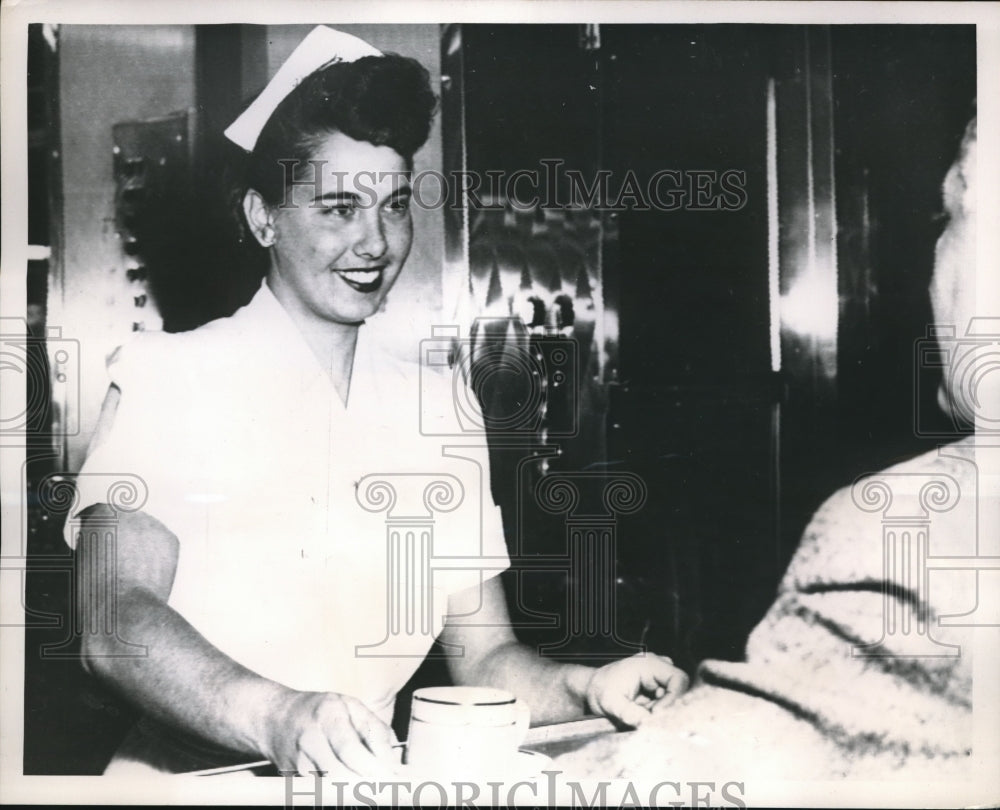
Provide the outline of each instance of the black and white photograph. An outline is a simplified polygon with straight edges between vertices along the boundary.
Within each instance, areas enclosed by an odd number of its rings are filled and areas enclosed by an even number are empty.
[[[964,807],[1000,804],[1000,3],[372,2],[132,3],[2,2],[2,130],[0,696],[0,803],[655,807],[843,806]]]

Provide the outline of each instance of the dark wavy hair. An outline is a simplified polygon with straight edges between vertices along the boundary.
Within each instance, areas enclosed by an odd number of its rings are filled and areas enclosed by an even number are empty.
[[[324,138],[337,131],[353,139],[390,147],[402,156],[411,168],[413,155],[426,142],[438,99],[432,90],[428,71],[416,60],[395,54],[381,56],[367,56],[352,62],[334,62],[319,68],[299,83],[278,106],[267,121],[246,164],[245,187],[257,190],[268,204],[275,205],[282,201],[285,191],[286,169],[279,161],[295,160],[304,172],[311,177],[311,167],[306,163]]]

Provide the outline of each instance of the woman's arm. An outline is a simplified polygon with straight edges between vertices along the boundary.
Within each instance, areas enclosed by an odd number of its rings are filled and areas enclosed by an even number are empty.
[[[453,594],[449,601],[449,617],[441,638],[443,642],[460,647],[461,653],[449,658],[449,671],[456,683],[499,687],[510,691],[531,707],[533,724],[546,724],[575,719],[590,712],[604,715],[630,726],[638,726],[651,716],[651,712],[667,706],[687,688],[687,675],[673,665],[669,658],[650,654],[623,659],[599,668],[542,659],[536,652],[518,642],[512,632],[500,579],[494,577],[475,587]]]
[[[85,602],[80,606],[85,622],[82,653],[86,670],[110,683],[152,717],[248,756],[267,758],[283,770],[342,772],[344,766],[357,773],[375,775],[390,772],[392,732],[357,699],[333,693],[300,692],[259,676],[222,653],[167,604],[176,570],[179,548],[177,538],[155,519],[138,511],[118,516],[114,595],[99,588],[79,589]],[[80,573],[105,566],[105,556],[90,541],[92,519],[108,511],[107,505],[98,505],[84,517],[77,553]],[[100,632],[99,617],[114,606],[116,634]],[[145,657],[117,657],[124,642],[146,646]],[[105,581],[102,570],[97,581]]]

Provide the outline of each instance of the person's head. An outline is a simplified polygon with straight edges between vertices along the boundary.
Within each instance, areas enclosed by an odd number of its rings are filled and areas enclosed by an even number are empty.
[[[279,299],[296,314],[338,323],[359,323],[379,309],[406,260],[412,240],[408,180],[414,154],[427,139],[436,104],[427,72],[417,61],[396,55],[379,55],[325,65],[302,79],[280,102],[265,122],[250,153],[242,209],[254,240],[269,252],[268,284]]]
[[[974,117],[966,128],[958,153],[943,182],[942,191],[945,226],[936,244],[934,270],[930,287],[931,302],[936,324],[955,328],[955,337],[963,337],[976,309],[976,170],[977,123]],[[951,345],[938,397],[940,407],[960,417],[973,414],[975,403],[967,401],[970,391],[963,384],[959,365],[970,360],[958,345]]]

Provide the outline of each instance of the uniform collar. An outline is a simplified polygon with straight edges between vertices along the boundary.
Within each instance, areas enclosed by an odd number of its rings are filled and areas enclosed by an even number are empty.
[[[309,379],[317,376],[333,390],[333,383],[327,370],[322,365],[291,315],[276,297],[265,279],[251,301],[233,316],[243,337],[267,356],[284,367],[294,367],[304,371]],[[363,323],[358,332],[352,372],[350,403],[356,402],[363,373],[358,373],[368,367],[370,350],[368,336],[369,329]]]

